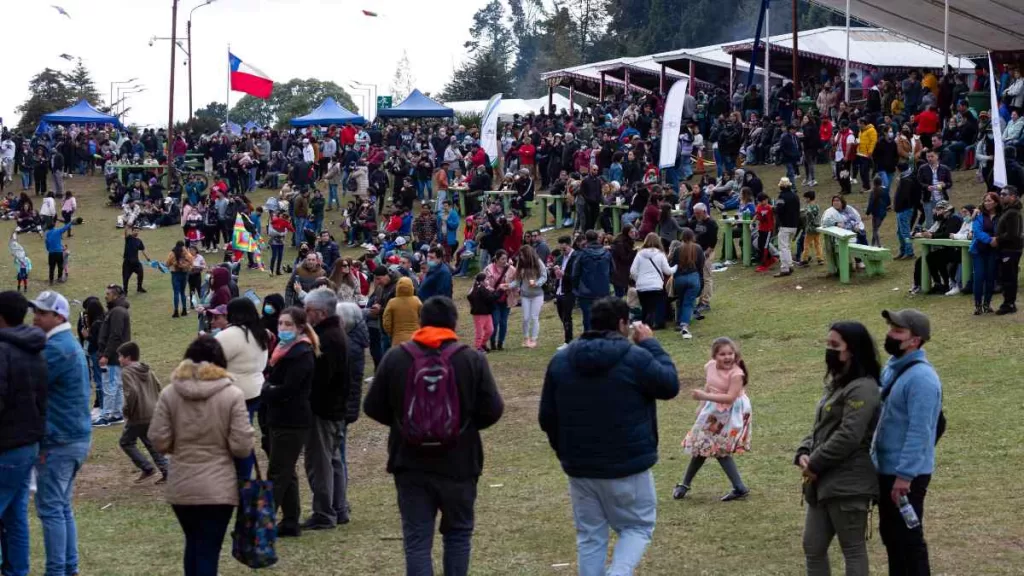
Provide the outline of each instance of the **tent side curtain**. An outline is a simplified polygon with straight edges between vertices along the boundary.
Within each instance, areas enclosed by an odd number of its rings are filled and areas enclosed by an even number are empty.
[[[412,93],[398,105],[392,108],[378,110],[377,116],[387,118],[421,118],[444,117],[453,117],[455,113],[452,109],[442,105],[421,93],[418,89],[414,89]]]
[[[49,114],[43,115],[41,120],[52,124],[89,123],[102,124],[109,123],[121,127],[121,122],[114,116],[104,114],[98,111],[85,100],[81,100],[72,106]]]
[[[362,116],[348,110],[339,105],[333,98],[328,97],[322,104],[308,114],[290,120],[290,124],[297,127],[317,125],[322,126],[327,126],[333,124],[342,124],[349,123],[361,125],[366,123],[366,119]]]

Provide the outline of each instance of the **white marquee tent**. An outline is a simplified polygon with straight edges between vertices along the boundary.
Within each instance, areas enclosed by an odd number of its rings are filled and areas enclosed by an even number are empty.
[[[511,120],[516,113],[522,116],[531,113],[537,114],[542,107],[547,109],[548,101],[547,97],[532,99],[510,99],[502,98],[498,111],[500,120]],[[488,100],[473,100],[469,101],[445,102],[445,105],[451,108],[458,114],[482,114],[487,104]],[[569,109],[569,101],[567,97],[557,93],[552,97],[556,110]],[[575,110],[582,110],[581,105],[575,104]]]

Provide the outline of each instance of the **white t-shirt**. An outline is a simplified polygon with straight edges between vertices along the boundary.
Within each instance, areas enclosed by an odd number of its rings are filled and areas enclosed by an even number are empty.
[[[834,154],[834,159],[836,162],[840,162],[844,160],[845,156],[845,151],[849,149],[856,141],[851,131],[847,136],[844,144],[840,146],[836,146]]]

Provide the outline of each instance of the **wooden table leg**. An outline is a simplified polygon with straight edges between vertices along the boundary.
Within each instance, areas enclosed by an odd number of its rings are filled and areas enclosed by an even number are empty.
[[[752,250],[751,231],[749,225],[745,224],[741,224],[742,228],[742,257],[743,265],[749,267],[751,264]]]
[[[840,282],[846,284],[850,282],[850,265],[851,261],[849,247],[850,238],[838,240],[838,260],[837,265],[839,269]]]

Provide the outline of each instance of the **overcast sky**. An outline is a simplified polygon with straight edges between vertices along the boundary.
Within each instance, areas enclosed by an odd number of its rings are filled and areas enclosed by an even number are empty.
[[[351,81],[377,85],[379,94],[386,94],[403,49],[407,51],[417,86],[423,91],[439,92],[465,57],[464,45],[473,14],[487,0],[218,0],[194,12],[192,32],[194,108],[198,109],[213,101],[225,101],[229,43],[234,54],[278,81],[311,77],[333,81],[345,88],[361,110],[366,93],[348,89]],[[105,101],[110,99],[110,82],[137,78],[147,91],[129,96],[128,122],[143,125],[166,125],[168,111],[170,42],[160,40],[149,46],[150,37],[171,37],[171,0],[3,0],[4,39],[3,82],[0,91],[0,116],[6,126],[18,123],[15,109],[26,99],[29,79],[46,66],[69,72],[74,64],[58,57],[63,52],[83,59]],[[182,65],[184,54],[179,50],[176,65],[175,120],[186,121],[188,114],[187,66]],[[184,40],[189,12],[204,0],[180,0],[178,12],[178,36]],[[72,18],[60,15],[50,4],[62,6]],[[362,9],[379,13],[377,19],[362,15]],[[232,104],[245,94],[231,92]]]

